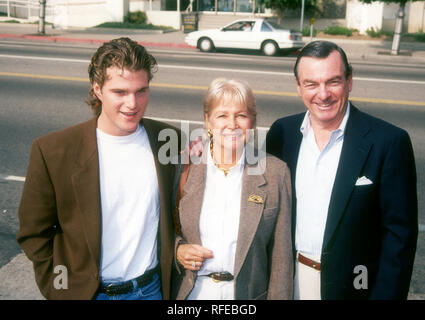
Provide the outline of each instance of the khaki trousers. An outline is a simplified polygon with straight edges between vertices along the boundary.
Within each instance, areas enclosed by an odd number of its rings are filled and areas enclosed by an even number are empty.
[[[320,285],[320,271],[314,269],[299,262],[298,259],[298,251],[297,253],[297,258],[295,266],[294,292],[294,300],[321,300]],[[310,259],[320,262],[320,258],[316,257],[303,253],[302,255]]]

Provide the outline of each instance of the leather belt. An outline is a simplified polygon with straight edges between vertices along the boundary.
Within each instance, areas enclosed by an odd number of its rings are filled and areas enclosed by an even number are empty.
[[[150,269],[140,276],[131,280],[118,284],[111,283],[105,286],[101,285],[98,290],[98,293],[104,293],[110,296],[125,294],[133,290],[135,287],[133,284],[134,279],[137,283],[137,287],[142,287],[148,284],[153,281],[153,277],[159,270],[159,264],[154,269]]]
[[[321,269],[321,263],[319,262],[317,262],[306,257],[299,253],[298,254],[298,261],[303,264],[312,268],[318,271],[322,270]]]
[[[231,281],[235,278],[234,277],[231,273],[227,272],[214,272],[207,275],[209,277],[211,277],[214,282],[227,281]]]

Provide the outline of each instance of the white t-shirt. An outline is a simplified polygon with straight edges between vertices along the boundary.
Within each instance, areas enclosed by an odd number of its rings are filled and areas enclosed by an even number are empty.
[[[97,129],[97,141],[99,153],[99,166],[102,218],[101,275],[102,281],[126,281],[142,275],[146,270],[154,268],[158,264],[157,251],[157,236],[159,217],[159,195],[157,175],[153,156],[145,128],[139,125],[137,131],[127,136],[111,136]]]

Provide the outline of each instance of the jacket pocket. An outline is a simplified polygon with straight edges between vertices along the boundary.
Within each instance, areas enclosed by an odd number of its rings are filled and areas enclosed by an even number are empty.
[[[264,219],[274,219],[276,217],[278,210],[278,208],[276,207],[272,208],[270,208],[264,209],[263,215],[264,217]]]
[[[365,185],[355,186],[354,189],[354,194],[360,194],[367,193],[371,192],[375,190],[375,184],[368,184],[370,185]]]

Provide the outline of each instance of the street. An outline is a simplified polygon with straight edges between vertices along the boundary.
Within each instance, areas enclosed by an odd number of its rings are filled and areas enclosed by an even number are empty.
[[[18,224],[17,213],[32,140],[39,136],[86,120],[91,117],[91,111],[84,101],[89,88],[87,69],[90,57],[98,46],[48,43],[39,44],[33,41],[13,40],[0,40],[0,244],[0,269],[21,251],[15,239]],[[277,118],[304,111],[305,107],[297,95],[293,73],[294,57],[267,57],[253,54],[245,55],[225,52],[208,54],[189,49],[149,49],[157,59],[159,66],[151,84],[150,99],[146,116],[166,120],[179,128],[181,120],[188,120],[198,127],[203,120],[202,99],[208,85],[215,77],[237,78],[246,80],[255,91],[257,102],[257,126],[265,131]],[[350,99],[358,108],[404,129],[411,135],[417,167],[420,228],[418,246],[410,292],[425,295],[425,185],[425,64],[407,64],[376,61],[351,61],[354,71],[354,84]]]

